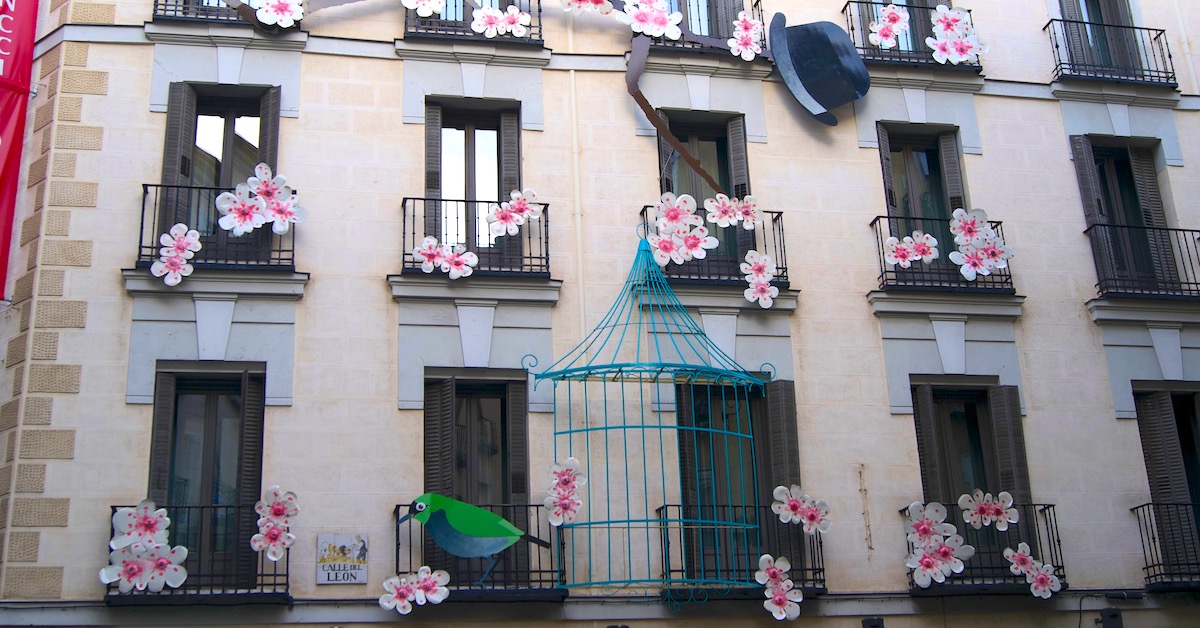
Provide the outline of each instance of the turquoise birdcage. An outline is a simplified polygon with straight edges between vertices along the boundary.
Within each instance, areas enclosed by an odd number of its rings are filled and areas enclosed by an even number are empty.
[[[669,599],[703,599],[695,592],[752,585],[764,543],[760,530],[762,516],[750,407],[759,400],[768,377],[746,370],[709,338],[680,302],[643,239],[622,290],[600,323],[572,350],[535,378],[539,385],[546,379],[554,385],[554,448],[556,461],[571,456],[580,460],[590,481],[580,489],[584,506],[576,519],[561,528],[565,544],[563,563],[567,587],[579,590],[572,594],[663,596]]]

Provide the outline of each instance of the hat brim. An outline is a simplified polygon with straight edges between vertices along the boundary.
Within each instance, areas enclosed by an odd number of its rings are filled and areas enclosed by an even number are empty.
[[[804,85],[794,64],[786,30],[786,17],[781,13],[775,13],[769,28],[769,40],[775,63],[783,80],[798,102],[817,120],[829,126],[836,126],[838,122],[835,116],[816,100]]]

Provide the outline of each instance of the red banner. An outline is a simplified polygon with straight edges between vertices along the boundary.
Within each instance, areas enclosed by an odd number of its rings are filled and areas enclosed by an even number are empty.
[[[37,14],[37,0],[0,0],[0,293],[7,297],[5,290],[17,195],[26,117],[29,104],[34,44]]]

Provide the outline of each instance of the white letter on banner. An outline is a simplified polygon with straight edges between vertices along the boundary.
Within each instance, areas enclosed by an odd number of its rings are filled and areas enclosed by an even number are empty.
[[[5,20],[11,22],[15,20],[14,16],[7,14],[3,14],[5,15],[0,15],[0,32],[8,33],[12,33],[13,31],[11,26],[5,27]]]
[[[1,44],[0,47],[0,55],[4,55],[7,56],[12,54],[12,49],[10,48],[6,50]],[[0,37],[0,42],[8,42],[11,44],[12,40],[6,37]]]

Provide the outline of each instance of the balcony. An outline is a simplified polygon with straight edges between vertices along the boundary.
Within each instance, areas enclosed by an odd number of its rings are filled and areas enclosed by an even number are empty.
[[[562,602],[567,596],[562,559],[565,543],[558,530],[550,525],[543,505],[485,504],[479,506],[499,515],[536,538],[550,542],[550,549],[522,540],[498,554],[496,563],[483,586],[477,583],[490,561],[483,558],[462,559],[447,554],[427,537],[423,526],[413,519],[399,524],[399,520],[408,510],[408,504],[396,506],[395,513],[397,546],[395,550],[396,574],[401,575],[415,572],[423,565],[448,571],[450,578],[450,599],[462,601],[528,601]]]
[[[729,55],[730,51],[725,42],[733,37],[735,20],[740,12],[747,9],[743,0],[667,0],[669,13],[680,12],[683,16],[680,27],[689,30],[696,35],[714,38],[720,40],[720,46],[687,41],[683,38],[676,40],[671,40],[665,37],[655,38],[652,44],[654,48],[674,50],[687,50],[696,52]],[[764,28],[759,37],[759,43],[763,50],[767,50],[767,30],[762,9],[761,0],[749,0],[749,11],[752,17],[764,23]]]
[[[949,227],[949,220],[877,216],[870,224],[876,230],[880,271],[880,290],[944,291],[961,292],[985,292],[995,294],[1015,294],[1011,274],[1011,260],[1008,261],[1008,268],[991,270],[989,275],[978,275],[974,281],[969,281],[960,273],[959,266],[949,261],[948,254],[957,249]],[[909,269],[889,265],[885,260],[885,243],[890,236],[902,240],[917,230],[934,235],[938,242],[939,258],[928,264],[915,260]],[[1002,240],[1003,236],[1002,222],[989,220],[990,225]]]
[[[755,582],[755,572],[759,570],[759,558],[764,554],[788,558],[792,566],[788,576],[807,598],[827,592],[821,535],[806,535],[801,525],[781,523],[778,516],[767,506],[683,506],[674,504],[660,507],[656,512],[661,519],[665,596],[669,599],[693,596],[691,589],[699,583],[728,585],[727,593],[704,589],[709,596],[763,600],[763,587]],[[742,521],[742,525],[714,524],[714,522]]]
[[[769,255],[776,264],[778,270],[772,284],[782,290],[788,287],[787,262],[782,212],[758,210],[764,215],[764,221],[753,230],[744,230],[739,223],[722,229],[714,223],[705,223],[711,234],[722,243],[718,248],[707,251],[705,259],[693,259],[680,266],[670,262],[663,270],[670,281],[690,282],[727,283],[745,288],[746,282],[740,267],[748,251],[753,250]],[[644,228],[649,228],[653,206],[643,206],[640,216]]]
[[[238,14],[236,10],[230,7],[221,0],[154,0],[154,19],[212,21],[245,23]]]
[[[189,262],[197,269],[209,268],[222,269],[294,270],[294,244],[296,225],[292,225],[288,232],[282,235],[274,234],[269,225],[237,238],[216,225],[220,215],[215,205],[216,197],[229,189],[216,188],[143,184],[143,202],[137,261],[138,266],[146,267],[159,259],[160,237],[177,223],[184,223],[201,234],[202,247]]]
[[[463,244],[467,250],[475,253],[479,260],[472,274],[479,275],[506,275],[549,278],[548,204],[542,203],[543,211],[540,218],[527,221],[516,235],[496,237],[491,234],[486,219],[490,206],[500,201],[423,198],[403,198],[403,238],[404,256],[402,274],[422,273],[422,261],[414,257],[413,252],[426,236],[437,237],[439,244]]]
[[[441,15],[435,14],[427,18],[419,16],[414,10],[405,10],[405,37],[420,37],[483,40],[499,43],[514,43],[542,45],[541,8],[541,0],[447,0]],[[499,9],[502,13],[510,4],[514,4],[522,11],[529,13],[531,21],[526,34],[519,37],[509,34],[496,36],[490,39],[472,29],[474,3]]]
[[[891,3],[860,1],[855,0],[846,3],[843,9],[847,31],[861,57],[867,62],[878,63],[942,67],[978,72],[982,69],[979,61],[960,63],[956,65],[938,63],[933,56],[933,51],[926,43],[926,38],[933,36],[933,25],[930,17],[936,13],[936,7],[906,6],[909,16],[909,29],[899,34],[896,47],[884,49],[869,42],[870,23],[882,21],[881,11]]]
[[[1055,66],[1054,80],[1072,78],[1152,84],[1177,87],[1176,75],[1170,50],[1163,30],[1056,19],[1051,21],[1043,28],[1049,35],[1054,50]]]
[[[976,547],[976,555],[964,561],[966,567],[962,573],[949,575],[944,583],[933,583],[926,590],[913,583],[910,570],[909,581],[910,594],[917,596],[970,595],[979,594],[1030,594],[1029,586],[1024,575],[1014,575],[1010,570],[1010,563],[1002,553],[1007,548],[1016,549],[1022,541],[1029,546],[1033,558],[1044,564],[1054,565],[1054,575],[1060,580],[1063,590],[1068,588],[1063,562],[1063,557],[1054,504],[1013,504],[1019,514],[1019,523],[1010,524],[1006,531],[996,530],[994,526],[985,526],[978,531],[964,522],[956,505],[946,504],[950,513],[949,522],[954,524],[967,544]],[[909,555],[916,549],[908,542]],[[907,516],[906,508],[900,511],[902,515]]]
[[[1139,296],[1189,298],[1200,297],[1200,230],[1137,227],[1113,225],[1093,225],[1085,231],[1091,242],[1098,280],[1098,290],[1101,296]]]
[[[171,522],[168,529],[170,545],[187,547],[189,555],[183,564],[188,573],[186,581],[178,588],[165,587],[160,593],[134,590],[128,593],[119,593],[116,582],[108,585],[105,600],[109,606],[132,605],[217,605],[290,604],[289,577],[290,549],[282,560],[273,562],[250,548],[250,538],[259,532],[256,523],[259,516],[252,506],[166,506]],[[112,506],[112,514],[124,506]]]
[[[1147,589],[1154,592],[1190,590],[1200,590],[1200,536],[1197,531],[1197,520],[1200,516],[1200,506],[1188,503],[1147,503],[1130,510],[1137,516],[1145,561],[1144,574]]]

